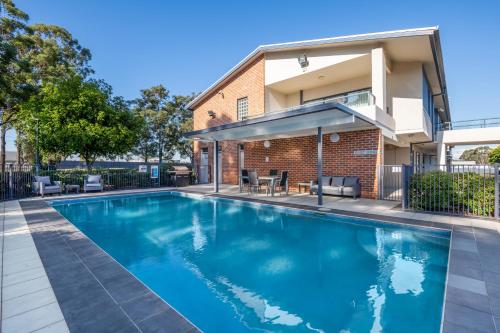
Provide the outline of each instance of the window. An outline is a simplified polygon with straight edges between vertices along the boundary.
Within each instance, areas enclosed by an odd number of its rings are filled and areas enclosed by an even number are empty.
[[[245,97],[237,100],[237,119],[240,120],[245,120],[248,116],[248,99],[249,98]]]

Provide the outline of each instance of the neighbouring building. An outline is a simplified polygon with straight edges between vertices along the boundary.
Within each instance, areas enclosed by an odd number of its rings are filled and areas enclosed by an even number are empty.
[[[213,182],[216,177],[221,183],[238,184],[240,169],[255,169],[260,174],[266,174],[272,169],[289,171],[289,183],[292,188],[299,182],[318,179],[318,163],[321,163],[323,175],[359,175],[362,186],[362,197],[378,198],[378,168],[382,165],[396,165],[404,163],[425,164],[436,163],[438,154],[437,131],[441,123],[450,122],[450,114],[438,27],[423,28],[329,38],[260,46],[193,100],[188,107],[193,111],[194,129],[188,136],[194,139],[195,168],[200,182]],[[215,141],[218,147],[218,176],[214,175]],[[318,154],[318,133],[321,133],[320,147],[322,151]]]

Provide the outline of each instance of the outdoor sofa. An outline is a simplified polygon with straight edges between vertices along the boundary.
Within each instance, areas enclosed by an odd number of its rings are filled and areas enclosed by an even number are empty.
[[[85,193],[91,191],[102,191],[104,188],[104,184],[101,175],[88,175],[84,180],[84,188],[83,188]]]
[[[51,181],[50,176],[35,176],[35,182],[33,182],[33,190],[35,194],[40,195],[43,197],[45,194],[62,194],[62,183],[59,181]]]
[[[322,193],[328,195],[351,196],[355,199],[361,195],[361,186],[360,182],[359,177],[355,176],[322,176]],[[311,194],[318,192],[318,187],[317,183],[311,182],[310,188]]]

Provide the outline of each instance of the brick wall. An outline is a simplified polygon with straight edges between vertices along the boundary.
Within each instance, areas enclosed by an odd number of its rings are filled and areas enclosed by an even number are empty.
[[[193,111],[193,130],[199,130],[237,121],[237,99],[244,97],[248,97],[248,111],[250,116],[252,116],[264,113],[264,57],[261,56],[244,68],[232,79],[227,82],[194,106]],[[238,180],[238,165],[237,142],[225,142],[220,143],[223,153],[222,165],[224,169],[222,178],[223,183],[237,184]],[[194,142],[194,157],[195,165],[199,167],[201,148],[208,147],[209,151],[209,160],[210,170],[212,165],[213,144],[209,143]],[[208,116],[208,111],[213,111],[217,116],[213,119]],[[209,176],[210,181],[212,181],[212,175],[210,171]]]
[[[359,176],[362,188],[362,197],[369,198],[376,198],[378,190],[376,165],[381,163],[383,151],[382,137],[379,129],[339,133],[340,139],[337,143],[330,142],[329,135],[324,135],[323,142],[323,174],[335,176]],[[289,170],[289,184],[292,189],[296,187],[297,182],[316,180],[316,173],[317,149],[316,136],[309,136],[286,139],[271,140],[271,148],[265,149],[262,141],[245,144],[245,169],[257,169],[258,174],[268,174],[270,169]],[[355,150],[375,150],[379,153],[373,155],[354,155]],[[265,162],[265,156],[269,157],[269,162]]]

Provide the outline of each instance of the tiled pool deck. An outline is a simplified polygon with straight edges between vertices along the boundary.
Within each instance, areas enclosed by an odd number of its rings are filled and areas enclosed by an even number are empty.
[[[3,203],[4,215],[2,226],[2,289],[2,332],[106,332],[124,331],[137,332],[198,332],[196,328],[145,286],[59,214],[42,199],[31,199],[19,202],[15,201]],[[476,219],[403,212],[395,208],[395,204],[381,201],[342,199],[327,197],[321,210],[327,209],[331,212],[382,220],[390,222],[424,226],[449,230],[452,232],[442,332],[500,332],[500,223]],[[219,196],[272,204],[318,211],[314,197],[306,195],[294,195],[287,197],[271,197],[242,194],[234,187],[225,187]],[[183,190],[204,195],[213,195],[209,186],[194,186]],[[111,195],[146,191],[116,191],[112,193],[99,193],[94,195]]]

